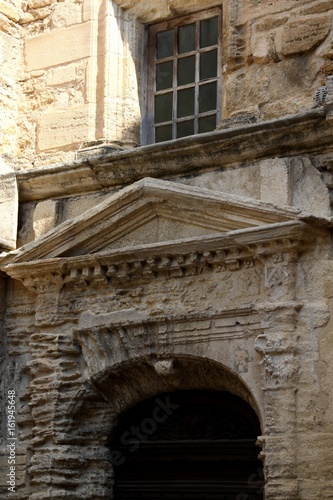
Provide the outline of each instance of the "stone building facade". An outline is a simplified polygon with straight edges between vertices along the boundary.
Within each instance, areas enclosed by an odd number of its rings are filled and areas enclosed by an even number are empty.
[[[1,222],[0,246],[1,378],[1,431],[0,454],[2,498],[29,499],[192,498],[327,500],[333,498],[333,379],[332,313],[333,281],[332,242],[333,0],[0,0]],[[196,74],[194,83],[174,71],[169,89],[165,79],[158,60],[152,65],[149,53],[157,42],[149,37],[158,25],[162,34],[196,25],[196,48],[185,50]],[[127,427],[136,419],[146,430],[139,456],[127,446],[127,463],[143,469],[153,449],[165,470],[169,455],[180,463],[178,490],[159,490],[153,475],[143,482],[130,470],[117,468]],[[222,461],[228,472],[206,483],[182,477],[190,440],[192,453]],[[192,112],[180,113],[180,92],[194,91],[193,132],[158,142],[158,126],[178,132]],[[254,470],[240,479],[235,472],[245,460],[247,423],[264,472],[258,482]],[[169,94],[177,111],[163,121],[158,119],[158,97]],[[202,42],[202,19],[219,19],[215,42]],[[203,86],[217,89],[215,109],[206,109]],[[183,417],[173,415],[166,402],[175,393]],[[216,69],[202,69],[210,53],[218,55]],[[180,47],[174,57],[166,55],[163,64],[179,64]],[[217,122],[210,132],[200,126],[212,115]],[[144,404],[154,418],[141,417]]]

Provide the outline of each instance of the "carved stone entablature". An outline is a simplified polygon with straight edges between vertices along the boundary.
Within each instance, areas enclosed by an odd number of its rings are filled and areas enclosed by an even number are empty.
[[[183,346],[203,344],[210,342],[245,338],[263,333],[260,320],[256,312],[251,308],[240,309],[226,311],[210,315],[209,313],[170,317],[150,317],[146,314],[131,310],[122,311],[122,320],[120,313],[101,314],[97,315],[88,312],[81,315],[78,325],[74,332],[75,341],[81,346],[89,374],[92,379],[98,379],[109,368],[136,356],[139,351],[141,356],[150,356],[156,354],[169,357],[169,353],[183,353]]]
[[[306,223],[299,221],[288,221],[280,223],[265,225],[228,232],[223,234],[193,237],[178,241],[162,242],[134,247],[107,250],[91,254],[78,256],[59,257],[8,264],[3,267],[4,271],[15,279],[19,280],[30,289],[37,293],[36,314],[36,324],[41,325],[61,323],[65,320],[58,313],[58,305],[61,292],[64,287],[74,291],[83,291],[90,288],[92,292],[103,289],[107,290],[150,283],[155,280],[184,279],[195,276],[203,276],[207,274],[242,272],[257,265],[261,267],[260,260],[265,264],[265,285],[270,289],[275,285],[286,284],[280,293],[291,299],[294,282],[294,276],[292,266],[298,252],[306,248],[305,242],[310,232]]]
[[[131,257],[127,259],[102,257],[84,268],[84,263],[74,264],[68,272],[65,265],[63,279],[64,285],[71,284],[78,284],[82,287],[97,284],[122,285],[126,282],[143,282],[161,278],[177,278],[200,275],[206,272],[214,272],[233,271],[254,266],[253,259],[247,249],[234,247],[235,248],[175,253],[171,252],[164,254],[154,254],[150,252],[146,258],[136,258]]]
[[[305,242],[314,235],[298,209],[276,207],[267,203],[191,186],[148,178],[137,182],[112,195],[80,216],[63,223],[37,240],[16,251],[2,257],[0,264],[2,270],[13,278],[22,281],[25,286],[37,293],[36,324],[40,326],[59,324],[73,318],[63,318],[59,312],[59,301],[66,291],[83,292],[89,288],[90,296],[99,294],[101,290],[117,290],[122,287],[139,286],[158,280],[184,280],[191,277],[224,273],[223,277],[234,272],[248,272],[249,268],[257,266],[260,270],[257,275],[261,281],[262,262],[266,273],[266,286],[268,290],[279,288],[291,300],[294,278],[292,265],[299,252],[306,248]],[[227,289],[220,292],[227,294]]]
[[[253,267],[256,258],[263,260],[266,266],[266,285],[282,279],[285,274],[284,267],[297,258],[298,251],[304,250],[307,237],[307,225],[300,221],[294,221],[229,232],[223,235],[189,238],[181,242],[171,242],[103,252],[77,257],[65,257],[33,261],[28,264],[9,264],[4,267],[5,272],[31,289],[42,293],[51,286],[61,287],[68,284],[76,284],[81,288],[91,285],[116,285],[125,281],[143,281],[158,278],[169,278],[198,275],[207,272],[234,271],[239,269]]]

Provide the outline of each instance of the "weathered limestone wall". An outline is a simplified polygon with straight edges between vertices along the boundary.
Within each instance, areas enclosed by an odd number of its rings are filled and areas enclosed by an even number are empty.
[[[106,445],[119,414],[143,398],[174,388],[219,388],[233,391],[251,402],[261,420],[267,500],[330,500],[333,486],[332,300],[333,296],[331,229],[333,174],[331,127],[324,110],[260,125],[261,121],[311,109],[314,90],[333,72],[332,0],[116,0],[32,0],[0,2],[0,47],[6,47],[0,71],[0,103],[2,110],[0,151],[4,158],[0,217],[5,227],[3,213],[11,214],[9,241],[1,241],[2,250],[15,247],[18,186],[20,199],[18,247],[35,240],[37,257],[27,254],[15,269],[15,255],[0,254],[5,275],[0,276],[0,348],[6,362],[0,363],[2,411],[8,389],[17,389],[17,499],[39,500],[66,498],[105,499],[112,497],[112,469]],[[134,149],[140,142],[140,120],[144,113],[143,84],[144,24],[157,20],[222,4],[224,9],[223,118],[222,129],[208,137],[185,139],[181,142]],[[130,199],[116,225],[109,227],[110,214],[100,216],[100,202],[146,176],[175,182],[178,202],[167,212],[170,194],[158,202],[155,190],[134,210]],[[221,213],[227,224],[235,220],[236,197],[229,213],[222,204],[217,211],[194,196],[193,188],[246,197],[235,235],[209,234]],[[260,233],[255,226],[243,230],[244,212],[259,206],[264,214],[281,214],[285,206],[296,231],[273,222]],[[7,471],[6,414],[1,412],[0,468]],[[179,192],[188,188],[193,202],[185,218]],[[64,222],[75,229],[64,241],[56,229]],[[229,131],[250,117],[253,125]],[[7,495],[7,484],[1,475],[0,494]],[[94,214],[88,224],[83,213],[92,207]],[[105,233],[94,234],[98,222],[105,225]],[[67,161],[62,166],[37,169],[59,161]],[[195,234],[191,245],[178,239]],[[37,254],[46,241],[52,241],[45,253]],[[7,165],[20,169],[16,179]],[[138,244],[140,249],[124,250],[124,246]],[[143,243],[153,243],[151,250],[141,249]],[[156,213],[144,209],[157,204]],[[81,216],[76,226],[71,219]],[[14,266],[5,266],[14,257]]]
[[[0,155],[5,163],[16,164],[20,146],[18,124],[20,120],[19,115],[21,107],[21,101],[20,82],[23,72],[22,44],[20,27],[18,23],[21,15],[21,0],[14,0],[6,1],[2,0],[0,3],[0,111],[1,115],[0,126]],[[0,161],[0,174],[4,172]]]
[[[24,97],[24,114],[29,124],[34,126],[22,130],[25,145],[22,151],[22,161],[27,166],[41,162],[60,161],[65,158],[73,159],[75,151],[82,142],[90,138],[89,134],[91,129],[94,138],[94,128],[96,98],[93,71],[97,74],[96,61],[97,34],[94,30],[101,2],[90,3],[69,1],[59,2],[52,0],[37,0],[28,3],[28,9],[23,18],[25,75],[25,81],[21,83]]]
[[[120,413],[146,397],[177,388],[219,388],[232,391],[250,401],[261,419],[262,433],[261,441],[264,459],[267,500],[303,500],[330,499],[332,485],[333,430],[332,426],[333,400],[331,377],[332,340],[331,301],[333,294],[331,236],[325,225],[296,221],[295,230],[290,230],[290,223],[264,226],[263,239],[249,228],[233,235],[229,244],[221,249],[223,234],[215,250],[206,248],[207,240],[199,239],[192,245],[169,243],[161,254],[155,245],[149,249],[123,249],[124,253],[112,254],[110,242],[95,233],[101,219],[105,232],[112,239],[112,226],[108,226],[111,217],[98,216],[95,210],[90,226],[83,217],[77,222],[76,230],[83,227],[88,243],[83,254],[72,258],[65,247],[57,250],[63,256],[53,260],[39,258],[7,270],[14,279],[9,279],[6,316],[7,348],[13,360],[7,380],[14,380],[19,393],[18,425],[20,458],[26,465],[27,479],[24,483],[22,470],[18,470],[17,497],[23,499],[37,500],[62,498],[70,488],[71,498],[106,499],[112,495],[112,468],[105,445]],[[149,224],[132,225],[136,207],[123,206],[125,222],[119,215],[119,204],[115,205],[116,220],[122,236],[122,245],[134,233],[132,244],[140,244]],[[76,245],[75,232],[69,231],[69,239],[61,238],[62,245]],[[179,199],[179,185],[174,209],[185,219]],[[190,209],[206,212],[206,207],[193,200]],[[161,205],[154,191],[154,199],[147,195],[146,203]],[[101,250],[102,242],[108,250],[94,254],[94,244]],[[253,201],[246,209],[261,205]],[[218,213],[212,209],[208,215],[218,217]],[[149,181],[158,187],[162,181]]]
[[[29,2],[27,11],[21,21],[23,28],[25,72],[25,81],[21,83],[24,99],[24,114],[29,124],[23,132],[25,145],[22,151],[22,167],[35,166],[74,159],[76,151],[81,147],[95,141],[119,142],[132,145],[139,142],[139,121],[138,94],[134,61],[129,48],[132,44],[132,53],[141,41],[139,34],[135,29],[135,21],[130,32],[128,20],[110,0],[68,0],[61,2],[54,0],[38,0]]]
[[[2,103],[5,119],[1,124],[3,137],[1,153],[9,156],[11,165],[18,169],[74,160],[77,150],[98,143],[110,143],[117,147],[129,147],[140,144],[140,125],[145,112],[143,67],[145,56],[144,25],[158,20],[219,5],[223,6],[223,120],[229,120],[221,125],[228,126],[245,116],[255,120],[265,120],[312,109],[314,91],[325,82],[325,77],[333,72],[333,52],[331,38],[333,3],[329,0],[276,1],[256,0],[210,0],[204,1],[180,0],[150,2],[98,0],[33,0],[21,2],[15,1],[0,3],[0,39],[4,61],[1,68],[3,82]]]
[[[235,28],[239,33],[239,47],[235,57],[229,57],[226,64],[225,104],[226,117],[238,111],[252,113],[260,119],[269,119],[311,108],[313,93],[318,86],[324,84],[325,75],[330,74],[332,67],[331,59],[332,53],[330,32],[332,28],[332,2],[324,1],[269,1],[247,0],[235,21]]]

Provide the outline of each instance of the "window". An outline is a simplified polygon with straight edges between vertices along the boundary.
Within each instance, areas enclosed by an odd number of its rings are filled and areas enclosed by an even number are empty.
[[[156,24],[149,26],[149,54],[148,97],[148,142],[159,142],[211,131],[215,129],[219,119],[220,111],[219,107],[221,91],[221,51],[220,47],[221,31],[221,8]]]

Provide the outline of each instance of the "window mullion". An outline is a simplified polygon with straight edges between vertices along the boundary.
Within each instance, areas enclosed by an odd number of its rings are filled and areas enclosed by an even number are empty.
[[[177,79],[178,69],[178,29],[177,26],[174,30],[174,38],[175,36],[174,43],[175,51],[174,55],[173,80],[173,114],[172,135],[173,139],[177,138],[177,102],[178,100],[177,95],[178,77]]]
[[[199,92],[200,70],[200,22],[198,19],[196,22],[196,50],[195,73],[195,97],[194,116],[195,114],[194,121],[194,134],[198,133],[198,125],[199,103]]]

